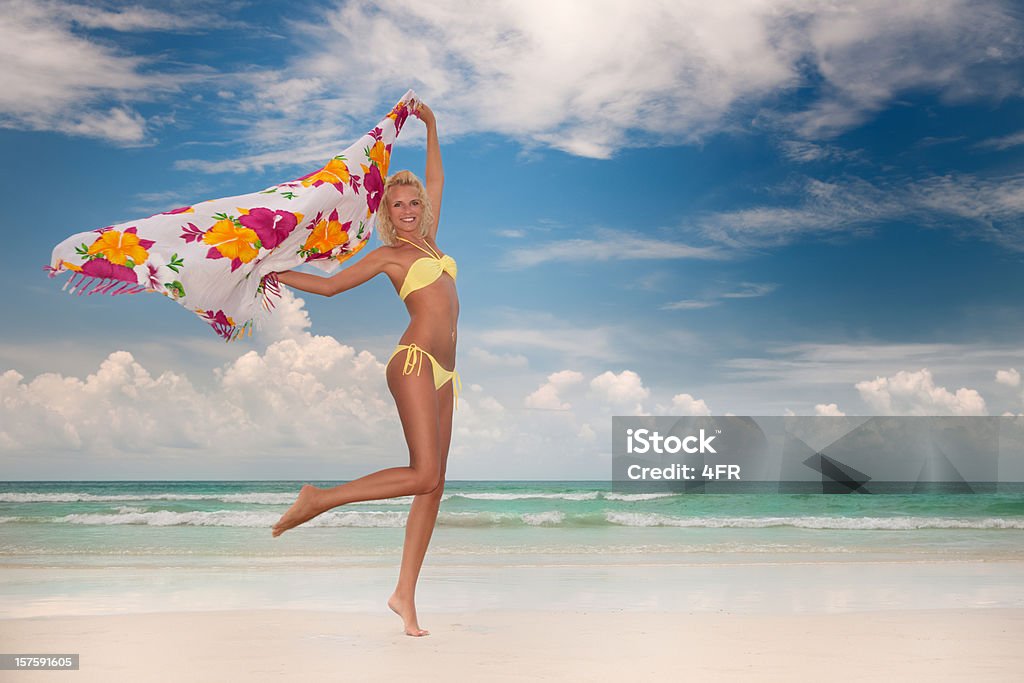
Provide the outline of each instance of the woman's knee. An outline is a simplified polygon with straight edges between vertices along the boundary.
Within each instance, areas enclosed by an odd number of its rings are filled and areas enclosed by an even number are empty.
[[[442,478],[438,471],[430,471],[430,469],[419,469],[413,468],[412,480],[413,494],[418,495],[428,494],[434,492],[442,483]]]
[[[443,494],[444,490],[445,482],[443,474],[438,477],[436,485],[430,490],[425,492],[421,495],[428,495],[432,497],[440,498]]]

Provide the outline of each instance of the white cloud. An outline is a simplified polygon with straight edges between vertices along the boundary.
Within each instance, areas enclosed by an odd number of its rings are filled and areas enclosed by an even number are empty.
[[[756,125],[781,126],[806,138],[830,136],[859,124],[909,91],[933,91],[949,101],[990,100],[1011,94],[1019,87],[1020,21],[1001,1],[918,0],[896,3],[868,0],[829,4],[806,0],[734,0],[725,4],[686,0],[626,4],[609,0],[586,0],[498,2],[470,10],[459,0],[379,0],[373,3],[338,3],[324,9],[321,17],[292,24],[305,50],[281,72],[284,83],[307,83],[305,107],[297,111],[293,97],[280,98],[274,78],[253,82],[253,96],[285,117],[258,132],[268,140],[286,130],[314,130],[312,123],[338,119],[342,113],[364,117],[411,85],[434,105],[448,134],[491,132],[507,135],[528,146],[554,147],[579,156],[608,158],[621,148],[696,141],[714,132]],[[758,111],[759,104],[799,88],[810,94],[805,108],[783,116]],[[806,160],[833,152],[833,148],[793,148],[791,153]]]
[[[720,298],[755,298],[765,296],[771,293],[777,289],[778,285],[774,283],[760,283],[742,282],[738,284],[738,289],[734,291],[722,293]]]
[[[67,122],[66,127],[62,131],[70,134],[100,138],[113,142],[127,144],[141,142],[146,136],[146,121],[139,113],[123,107],[117,107],[104,112],[100,111],[83,112],[77,120]]]
[[[890,104],[900,93],[915,90],[938,92],[946,101],[961,102],[977,99],[995,99],[1010,95],[1020,86],[1018,74],[1006,78],[1020,54],[1019,23],[1013,10],[1001,2],[977,3],[964,0],[912,0],[894,3],[883,0],[864,0],[860,2],[818,6],[817,12],[808,4],[805,27],[798,39],[807,41],[804,54],[823,80],[823,97],[805,111],[790,115],[788,122],[807,138],[835,135],[866,120],[869,116]]]
[[[1007,135],[991,138],[979,142],[974,146],[984,149],[992,149],[1000,151],[1023,145],[1024,145],[1024,130]]]
[[[209,27],[212,17],[191,6],[188,12],[170,13],[139,6],[128,7],[114,11],[85,5],[44,2],[38,4],[46,8],[47,12],[52,16],[68,19],[81,26],[91,29],[108,29],[122,32],[139,31],[183,31],[200,28],[205,29]]]
[[[692,246],[677,241],[657,239],[635,234],[605,230],[596,230],[598,239],[572,239],[535,243],[529,248],[511,250],[505,257],[505,265],[515,268],[527,267],[553,261],[581,261],[586,262],[616,260],[681,259],[721,260],[730,257],[717,247]]]
[[[645,414],[642,402],[650,396],[650,390],[643,386],[642,380],[638,374],[629,370],[625,370],[617,374],[610,371],[605,372],[592,379],[590,383],[591,393],[614,410],[619,411],[614,414],[639,415]]]
[[[694,224],[708,239],[737,248],[745,248],[787,244],[809,235],[870,233],[876,226],[886,221],[912,219],[924,225],[943,227],[969,232],[974,239],[980,237],[1019,251],[1024,249],[1024,230],[1019,225],[1024,213],[1024,174],[988,177],[959,174],[925,177],[912,182],[879,180],[876,185],[862,179],[846,177],[830,181],[807,178],[797,186],[776,188],[778,195],[790,202],[791,206],[760,206],[703,215]]]
[[[735,291],[728,291],[702,299],[690,299],[673,302],[660,306],[664,310],[691,310],[707,308],[718,305],[725,299],[737,299],[756,298],[768,295],[777,289],[779,285],[772,283],[758,283],[742,282]]]
[[[857,161],[863,159],[863,154],[858,151],[847,150],[838,146],[829,144],[819,144],[801,140],[784,140],[779,142],[780,149],[786,158],[797,163],[809,163],[823,161],[837,162],[846,161]]]
[[[814,410],[816,416],[845,416],[845,413],[839,409],[836,403],[832,403],[828,404],[816,404]]]
[[[181,159],[174,162],[175,169],[204,173],[240,173],[254,171],[262,171],[266,168],[290,164],[311,165],[321,164],[342,149],[348,146],[353,141],[340,137],[334,139],[304,144],[298,142],[295,146],[285,149],[263,152],[238,158],[233,158],[216,161],[211,161],[200,159]]]
[[[716,305],[720,302],[709,300],[698,300],[688,299],[668,303],[660,307],[665,310],[697,310],[711,307]]]
[[[153,458],[191,448],[213,459],[268,454],[298,448],[309,454],[334,452],[340,443],[363,443],[377,450],[388,443],[379,433],[398,433],[397,417],[384,383],[383,365],[366,352],[359,353],[329,337],[304,337],[272,343],[262,355],[252,350],[217,371],[212,387],[199,390],[183,375],[169,370],[154,378],[129,352],[119,351],[110,354],[97,371],[84,379],[47,372],[29,381],[13,370],[4,374],[0,387],[1,441],[15,452],[79,452],[100,460],[115,458]]]
[[[125,100],[145,101],[153,98],[155,93],[173,91],[192,77],[182,74],[174,76],[143,72],[148,60],[120,51],[72,31],[71,20],[87,26],[124,30],[180,27],[182,23],[163,13],[136,8],[114,12],[73,5],[63,5],[16,0],[0,2],[0,58],[4,66],[0,73],[0,127],[36,130],[53,130],[68,134],[100,138],[119,144],[143,143],[148,136],[146,122]]]
[[[535,391],[524,399],[524,405],[528,408],[538,410],[554,410],[567,411],[573,407],[570,403],[562,401],[560,394],[566,389],[581,382],[584,378],[581,373],[569,370],[563,370],[549,375],[546,382]]]
[[[995,377],[997,383],[1006,385],[1012,387],[1020,386],[1021,378],[1019,371],[1014,368],[1010,368],[1009,370],[997,370]]]
[[[786,244],[806,235],[863,229],[881,218],[904,214],[908,210],[899,198],[860,179],[846,179],[835,182],[827,182],[808,177],[799,187],[794,188],[795,206],[761,206],[709,214],[697,220],[696,227],[712,240],[737,247],[743,247]]]
[[[300,337],[306,334],[306,330],[311,327],[312,322],[305,308],[305,302],[302,298],[296,297],[290,288],[281,287],[281,298],[273,298],[274,308],[263,324],[260,331],[266,340],[275,341]]]
[[[709,416],[713,413],[704,400],[697,399],[688,393],[682,393],[674,395],[671,402],[666,408],[658,407],[662,414],[684,416]]]
[[[1012,220],[1024,214],[1024,174],[990,178],[984,178],[967,174],[930,177],[911,185],[908,198],[920,208],[988,223],[1001,220]]]
[[[993,345],[985,343],[941,344],[893,343],[802,343],[798,344],[767,344],[762,353],[747,357],[733,355],[717,361],[716,366],[723,368],[714,384],[699,387],[700,393],[720,411],[727,408],[739,414],[781,414],[786,407],[800,405],[812,406],[824,396],[844,407],[848,414],[871,414],[855,386],[866,378],[892,377],[907,367],[928,367],[935,377],[946,378],[945,385],[952,387],[976,387],[986,378],[992,380],[995,368],[1017,366],[1022,359],[1019,345]],[[985,396],[985,404],[991,414],[1020,409],[1020,396],[1010,392],[997,392],[991,397]]]
[[[954,392],[935,384],[931,372],[926,368],[914,372],[901,371],[890,377],[881,377],[856,383],[855,387],[869,408],[879,415],[988,415],[985,401],[976,390],[961,387]]]

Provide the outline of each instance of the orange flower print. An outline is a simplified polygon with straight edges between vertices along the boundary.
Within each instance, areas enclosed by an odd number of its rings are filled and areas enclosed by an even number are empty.
[[[150,240],[140,240],[136,233],[136,229],[132,227],[122,232],[112,229],[104,231],[98,239],[88,248],[87,255],[91,257],[102,257],[115,264],[125,265],[130,258],[132,267],[144,263],[148,257],[147,248],[152,246],[154,242]]]
[[[344,184],[350,183],[351,177],[348,167],[343,157],[338,157],[331,159],[325,167],[319,171],[301,180],[304,187],[309,187],[310,185],[317,186],[324,183],[333,184],[339,191],[343,191]]]
[[[360,242],[350,251],[340,253],[336,256],[336,260],[340,263],[345,262],[357,253],[366,245],[367,241],[365,240]]]
[[[342,224],[338,219],[338,213],[335,209],[327,219],[322,219],[315,221],[310,234],[303,246],[298,253],[310,260],[329,257],[333,249],[340,245],[346,244],[349,240],[348,230],[351,225],[351,221]]]
[[[367,158],[376,164],[380,170],[382,176],[386,177],[390,159],[390,148],[384,144],[381,140],[377,140],[373,146],[367,150]]]
[[[247,263],[255,259],[259,252],[258,248],[253,244],[258,242],[258,237],[254,231],[239,224],[232,217],[223,217],[204,233],[202,238],[203,242],[212,246],[207,254],[207,258],[227,258],[232,260],[232,272],[243,263]]]

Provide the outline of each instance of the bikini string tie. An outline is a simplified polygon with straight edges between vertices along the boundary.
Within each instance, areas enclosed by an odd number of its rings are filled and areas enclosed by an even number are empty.
[[[407,350],[406,359],[403,368],[403,375],[408,375],[412,374],[414,367],[418,377],[422,366],[423,354],[423,350],[414,343],[407,345]]]

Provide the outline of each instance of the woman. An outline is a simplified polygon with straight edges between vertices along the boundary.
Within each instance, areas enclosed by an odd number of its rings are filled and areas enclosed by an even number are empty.
[[[410,466],[387,468],[331,489],[303,486],[296,501],[272,528],[275,536],[337,506],[358,501],[414,495],[407,522],[403,556],[397,588],[387,603],[404,621],[405,633],[416,637],[429,634],[418,626],[415,604],[416,583],[434,527],[442,494],[452,430],[453,405],[459,380],[455,372],[456,330],[459,307],[455,284],[455,260],[439,251],[436,241],[443,186],[443,172],[434,114],[422,103],[414,114],[428,127],[425,187],[408,170],[393,174],[386,183],[378,216],[378,233],[385,246],[375,249],[354,265],[330,277],[291,271],[279,273],[279,282],[303,291],[329,296],[354,288],[381,273],[387,274],[407,306],[411,320],[387,366],[387,383],[396,403],[409,450]]]

